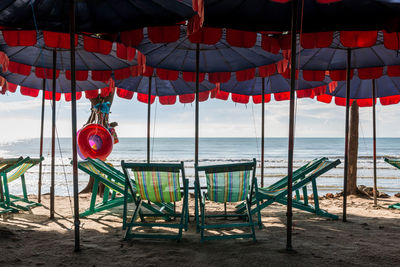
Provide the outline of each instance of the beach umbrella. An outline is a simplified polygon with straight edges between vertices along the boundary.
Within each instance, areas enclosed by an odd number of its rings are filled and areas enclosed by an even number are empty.
[[[377,181],[376,158],[376,111],[375,107],[377,98],[379,98],[382,105],[398,104],[400,101],[400,77],[389,76],[393,74],[389,72],[390,75],[385,74],[376,79],[361,79],[359,74],[353,77],[350,89],[350,102],[355,101],[361,107],[367,107],[372,106],[372,110],[373,116],[372,115],[373,127],[373,183],[374,205],[377,205]],[[317,99],[322,102],[329,103],[332,101],[332,97],[335,97],[335,103],[342,106],[345,105],[345,100],[346,94],[345,83],[339,81],[336,88],[332,91],[327,91],[325,95],[318,96]]]
[[[66,72],[59,81],[64,82],[64,86],[67,79],[71,80],[76,79],[84,81],[89,85],[87,81],[89,77],[89,70],[91,71],[90,76],[91,80],[96,81],[105,82],[109,80],[112,74],[116,76],[126,77],[130,75],[131,67],[136,64],[136,60],[125,60],[117,57],[117,45],[110,42],[104,43],[107,48],[107,53],[102,53],[88,52],[85,48],[85,38],[81,36],[76,39],[76,42],[69,42],[71,38],[68,34],[45,32],[35,33],[34,38],[36,38],[32,45],[25,43],[32,32],[9,32],[3,31],[0,37],[0,51],[7,54],[10,61],[9,66],[9,71],[28,76],[24,81],[29,82],[35,76],[39,78],[52,80],[52,153],[50,199],[50,218],[54,218],[54,198],[55,176],[55,143],[56,119],[55,115],[57,91],[57,81],[61,70]],[[37,89],[22,87],[22,93],[33,96],[38,94]],[[73,63],[67,60],[73,54],[69,50],[71,46],[75,49],[76,46],[78,59]],[[71,99],[76,98],[76,91],[72,87],[76,87],[76,82],[71,88]],[[78,69],[77,73],[73,72],[71,67],[72,65]],[[34,72],[34,76],[32,75],[32,69]],[[78,77],[74,77],[76,73]]]
[[[71,64],[69,60],[71,54],[69,41],[70,39],[68,34],[48,32],[46,31],[37,33],[34,31],[3,31],[0,35],[0,51],[5,52],[11,62],[25,65],[51,69],[53,68],[53,54],[56,53],[56,60],[55,68],[59,70],[71,70]],[[81,71],[103,71],[95,73],[100,77],[97,79],[107,79],[111,77],[111,71],[119,69],[129,68],[131,66],[136,65],[136,60],[131,61],[117,57],[117,44],[103,40],[100,48],[93,50],[88,49],[88,41],[97,41],[97,39],[80,35],[76,40],[75,45],[77,59],[76,60],[76,70]],[[34,42],[23,42],[28,38],[34,39]],[[78,79],[81,80],[84,73],[80,71]]]
[[[188,36],[186,31],[186,27],[181,26],[179,33],[179,41],[171,43],[153,43],[150,36],[145,34],[144,38],[137,48],[142,53],[146,56],[146,66],[173,71],[193,72],[193,80],[196,84],[195,128],[195,164],[198,163],[198,130],[199,98],[199,87],[200,73],[208,73],[208,80],[212,82],[219,82],[228,80],[231,72],[253,69],[259,66],[274,64],[282,59],[281,55],[267,52],[261,48],[261,35],[255,35],[256,39],[250,46],[242,47],[235,47],[230,45],[227,38],[227,34],[219,29],[215,30],[218,38],[210,38],[201,31],[196,34]],[[214,37],[214,32],[210,35]]]
[[[76,2],[60,0],[4,0],[0,5],[0,25],[8,27],[36,30],[46,30],[60,32],[70,32],[71,11],[74,6],[76,32],[81,33],[85,32],[94,33],[116,32],[137,29],[143,27],[169,25],[187,20],[195,14],[192,8],[192,0],[170,0],[166,1],[158,0],[100,0],[96,1],[86,0],[81,0]]]
[[[189,79],[192,75],[179,74],[176,70],[174,77],[170,75],[164,76],[163,77],[164,71],[159,69],[157,71],[159,75],[148,71],[148,76],[142,76],[132,77],[122,80],[116,80],[115,85],[117,88],[117,94],[128,96],[128,98],[132,98],[134,92],[138,93],[138,100],[148,104],[147,119],[147,162],[150,163],[150,109],[151,105],[154,101],[156,96],[158,97],[161,104],[168,105],[175,104],[178,95],[181,103],[189,103],[193,101],[196,90],[196,83]],[[215,84],[210,83],[206,79],[199,84],[199,91],[203,100],[207,100],[210,90],[215,89]]]
[[[357,69],[359,77],[365,79],[375,79],[381,77],[386,65],[386,71],[392,76],[400,76],[400,57],[397,51],[399,47],[399,38],[397,33],[391,33],[376,31],[343,31],[339,32],[309,33],[302,35],[299,42],[302,47],[299,53],[299,66],[310,79],[321,79],[328,70],[331,80],[346,80],[346,89],[347,87],[346,102],[345,144],[344,180],[343,217],[344,222],[347,218],[346,212],[347,194],[348,156],[349,114],[349,110],[351,95],[351,83],[355,68]],[[376,166],[376,159],[374,159],[374,166]],[[372,142],[377,143],[374,137]]]

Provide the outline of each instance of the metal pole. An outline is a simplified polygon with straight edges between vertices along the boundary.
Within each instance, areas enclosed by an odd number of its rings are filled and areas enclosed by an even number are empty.
[[[297,49],[296,42],[297,22],[298,0],[292,0],[292,10],[291,33],[291,56],[290,93],[290,106],[289,131],[288,154],[288,179],[287,210],[287,238],[286,251],[293,251],[292,244],[292,216],[293,218],[292,209],[292,189],[293,167],[293,160],[294,138],[294,113],[295,97],[296,75],[296,57]]]
[[[151,96],[152,84],[151,86],[152,81],[152,77],[150,76],[148,80],[149,81],[148,88],[148,106],[147,123],[147,163],[150,163],[150,129],[151,111]]]
[[[43,154],[43,143],[44,125],[44,121],[45,103],[45,99],[46,83],[46,79],[43,79],[42,90],[43,90],[42,95],[42,100],[41,119],[41,123],[40,142],[40,156],[38,157],[42,158]],[[42,176],[42,161],[40,161],[39,166],[39,170],[38,189],[38,202],[41,203],[41,196]]]
[[[52,132],[51,155],[51,175],[50,198],[50,219],[54,219],[55,207],[55,152],[55,148],[56,114],[56,81],[57,83],[56,76],[56,70],[57,54],[56,49],[53,49],[53,67],[52,72],[53,70],[52,81]]]
[[[198,164],[199,154],[199,60],[200,54],[199,43],[197,43],[196,46],[196,82],[195,101],[195,162],[196,166]]]
[[[74,230],[75,244],[74,249],[76,252],[80,250],[80,236],[79,229],[80,225],[79,214],[78,178],[77,157],[77,123],[76,100],[76,84],[75,61],[75,0],[70,0],[70,42],[71,52],[70,56],[71,70],[71,106],[72,128],[72,146],[73,180],[74,206]]]
[[[377,166],[376,161],[377,163],[376,156],[376,106],[375,108],[376,102],[376,82],[374,78],[372,81],[372,88],[373,108],[373,162],[374,182],[373,193],[374,201],[374,205],[377,206]]]
[[[263,76],[262,81],[262,118],[261,125],[262,123],[261,132],[261,187],[264,187],[264,147],[265,129],[265,79]]]
[[[345,145],[344,168],[344,180],[343,203],[343,222],[347,222],[347,206],[346,208],[347,202],[347,190],[348,168],[349,146],[349,117],[350,97],[351,75],[351,50],[349,47],[347,50],[347,65],[346,70],[347,68],[346,81],[346,102],[345,135]]]

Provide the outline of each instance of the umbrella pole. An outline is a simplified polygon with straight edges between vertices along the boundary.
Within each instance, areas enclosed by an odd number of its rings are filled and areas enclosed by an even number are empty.
[[[374,78],[372,81],[372,87],[373,107],[373,166],[374,184],[373,191],[374,205],[377,206],[377,166],[376,161],[377,163],[376,156],[376,106],[376,82]]]
[[[198,42],[196,45],[196,82],[195,101],[195,162],[196,166],[198,164],[199,154],[199,59],[200,55],[199,44]]]
[[[261,125],[262,123],[261,132],[261,187],[264,187],[264,147],[265,129],[265,79],[263,76],[262,81],[262,118]]]
[[[75,0],[70,0],[71,3],[70,8],[70,42],[71,52],[70,56],[71,68],[71,106],[72,128],[72,148],[73,182],[74,206],[74,240],[75,238],[74,251],[80,251],[80,235],[79,231],[80,223],[79,216],[78,179],[77,156],[77,123],[76,100],[76,84],[75,61],[75,4],[76,6]]]
[[[148,80],[149,80],[148,89],[148,102],[147,127],[147,163],[150,163],[150,129],[151,111],[151,93],[152,87],[151,85],[152,79],[151,75]]]
[[[42,158],[43,154],[43,140],[44,126],[44,122],[45,102],[45,97],[46,83],[46,79],[43,79],[42,90],[42,100],[41,119],[41,124],[40,143],[40,156],[38,157]],[[39,170],[38,189],[38,202],[41,203],[41,196],[42,176],[42,161],[40,161],[39,166]]]
[[[297,22],[298,0],[292,0],[292,10],[291,33],[291,70],[290,77],[290,107],[289,130],[288,153],[288,182],[287,186],[288,190],[287,199],[287,236],[286,251],[293,251],[292,244],[292,216],[293,218],[292,209],[292,189],[293,167],[293,160],[294,138],[294,111],[295,97],[296,75],[296,57],[297,49],[296,42]]]
[[[52,132],[51,155],[51,175],[50,198],[50,219],[54,219],[55,207],[55,144],[56,122],[56,70],[57,54],[56,49],[53,49],[53,58],[52,89]]]
[[[344,168],[344,181],[343,202],[343,222],[347,221],[347,190],[348,168],[349,146],[349,117],[350,97],[351,75],[351,50],[349,47],[347,50],[347,65],[346,72],[347,70],[346,79],[346,102],[345,135],[345,145]]]

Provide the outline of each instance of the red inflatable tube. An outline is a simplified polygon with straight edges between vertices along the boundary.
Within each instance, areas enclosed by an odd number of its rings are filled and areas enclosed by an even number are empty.
[[[80,130],[78,134],[77,139],[78,146],[82,155],[86,158],[99,159],[104,161],[109,155],[112,151],[113,147],[113,138],[109,131],[103,126],[99,124],[89,124]]]

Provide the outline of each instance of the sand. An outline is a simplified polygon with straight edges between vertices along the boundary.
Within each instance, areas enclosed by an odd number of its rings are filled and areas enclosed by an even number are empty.
[[[257,241],[243,240],[209,241],[202,243],[192,223],[180,243],[168,240],[141,240],[124,241],[121,226],[121,209],[102,212],[81,220],[81,252],[73,252],[73,224],[70,200],[66,197],[56,197],[56,218],[49,221],[49,196],[44,196],[43,202],[44,206],[35,208],[30,212],[21,212],[0,220],[0,266],[35,266],[39,265],[52,266],[166,266],[237,266],[278,266],[351,265],[370,265],[389,266],[400,265],[400,210],[390,210],[386,208],[391,203],[400,202],[400,198],[379,199],[379,207],[373,207],[372,200],[353,197],[348,198],[348,222],[336,221],[316,216],[312,214],[294,210],[293,246],[297,253],[287,254],[284,249],[286,242],[285,207],[278,204],[270,206],[262,211],[263,229],[256,231]],[[332,213],[340,215],[342,210],[342,198],[321,200],[320,206]],[[82,212],[88,207],[89,195],[85,194],[80,196],[80,207]],[[221,210],[221,205],[208,204],[208,210]],[[190,202],[192,211],[193,198]],[[227,208],[232,210],[233,205]]]

